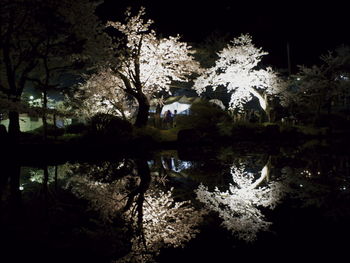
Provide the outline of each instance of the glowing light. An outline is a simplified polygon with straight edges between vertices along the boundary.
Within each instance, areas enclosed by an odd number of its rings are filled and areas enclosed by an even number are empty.
[[[311,178],[312,177],[312,173],[308,170],[303,170],[301,173],[301,174],[306,176],[307,178]],[[320,174],[320,172],[317,173]]]
[[[35,99],[33,98],[35,97],[31,95],[29,98],[31,100]]]
[[[198,200],[205,204],[206,208],[219,213],[219,215],[223,220],[222,225],[243,240],[248,241],[252,241],[256,239],[258,231],[267,231],[272,222],[266,221],[265,217],[260,210],[259,206],[274,208],[277,204],[283,194],[281,184],[277,182],[269,182],[261,186],[260,185],[269,173],[268,164],[261,170],[261,175],[258,179],[251,173],[244,170],[244,168],[232,166],[231,173],[234,184],[229,184],[229,189],[223,193],[216,187],[213,192],[208,190],[208,188],[201,184],[195,191]]]
[[[219,58],[216,62],[215,66],[206,70],[202,75],[195,80],[194,88],[199,95],[206,90],[206,87],[210,87],[214,90],[221,85],[226,86],[227,92],[231,93],[231,98],[229,104],[229,109],[236,109],[243,110],[243,105],[254,97],[258,98],[261,107],[265,112],[268,107],[267,95],[273,95],[280,94],[285,85],[281,78],[271,68],[261,69],[256,68],[263,56],[269,54],[254,46],[250,35],[242,35],[235,39],[225,48],[218,53]]]
[[[19,188],[20,191],[24,190],[24,188],[25,187],[21,186]]]

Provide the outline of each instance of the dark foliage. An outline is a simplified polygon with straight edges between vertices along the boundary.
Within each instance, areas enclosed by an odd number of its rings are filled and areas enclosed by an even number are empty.
[[[65,130],[63,128],[59,128],[54,125],[50,124],[48,124],[47,127],[47,135],[50,136],[61,136],[63,135]],[[44,133],[43,126],[40,127],[34,130],[33,131],[34,134],[42,134]]]
[[[115,116],[107,114],[97,114],[91,118],[88,127],[88,135],[99,140],[107,140],[111,139],[121,141],[130,139],[132,134],[132,125],[127,121]]]
[[[177,115],[177,126],[181,129],[191,129],[191,128],[200,130],[204,132],[218,132],[217,124],[226,120],[230,120],[231,118],[228,113],[224,111],[217,106],[206,102],[199,102],[193,104],[190,109],[190,115]]]
[[[67,133],[76,134],[80,134],[86,132],[88,128],[84,123],[73,123],[65,127],[65,132]]]

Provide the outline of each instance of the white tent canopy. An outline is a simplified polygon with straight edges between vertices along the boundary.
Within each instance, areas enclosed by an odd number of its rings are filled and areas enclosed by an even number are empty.
[[[179,114],[189,114],[186,111],[190,108],[193,103],[196,103],[202,101],[202,99],[198,97],[198,98],[193,99],[195,98],[190,99],[185,96],[181,96],[183,97],[179,97],[174,100],[174,97],[170,99],[168,99],[168,104],[166,100],[164,105],[161,111],[161,115],[164,115],[166,111],[170,110],[173,115],[175,110],[176,110],[178,115]],[[218,106],[224,110],[225,110],[225,106],[223,104],[221,100],[215,99],[213,99],[209,101],[209,102]]]
[[[225,110],[225,107],[221,100],[216,99],[213,99],[209,100],[210,103],[215,104],[221,108],[223,110]]]
[[[185,104],[177,102],[173,102],[175,103],[168,104],[163,106],[161,113],[161,115],[164,115],[165,112],[169,110],[170,110],[173,115],[174,113],[174,111],[177,110],[177,114],[183,114],[183,112],[189,109],[191,105],[192,104]]]

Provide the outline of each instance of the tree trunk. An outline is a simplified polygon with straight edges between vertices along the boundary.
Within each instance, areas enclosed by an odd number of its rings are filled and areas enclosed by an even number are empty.
[[[56,119],[56,115],[54,112],[53,117],[53,122],[54,136],[55,141],[57,138],[57,128],[58,128],[56,124],[57,118]]]
[[[57,192],[58,186],[58,167],[59,166],[55,165],[54,178],[55,191]]]
[[[47,137],[47,95],[46,86],[43,93],[43,111],[42,115],[43,129],[43,140],[46,141]]]
[[[269,122],[274,122],[273,113],[273,108],[271,106],[267,105],[265,111],[268,123]]]
[[[161,106],[158,104],[156,108],[156,112],[154,117],[155,121],[155,128],[159,128],[158,129],[162,128],[161,125]]]
[[[139,105],[138,111],[135,123],[136,128],[137,127],[144,127],[147,125],[149,114],[150,105],[148,100],[146,96],[143,94],[139,94],[136,98]]]
[[[266,92],[265,94],[261,94],[253,88],[250,88],[249,90],[251,94],[258,98],[259,102],[259,103],[261,107],[264,111],[268,119],[269,122],[270,120],[270,113],[268,112],[270,109],[269,110],[268,99]]]
[[[17,142],[18,138],[19,138],[20,130],[19,117],[19,113],[15,111],[10,111],[9,114],[9,124],[8,131],[9,137],[12,142]]]

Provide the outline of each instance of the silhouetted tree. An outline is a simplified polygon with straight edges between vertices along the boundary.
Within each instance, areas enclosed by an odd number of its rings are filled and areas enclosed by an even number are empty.
[[[349,99],[350,77],[349,73],[350,65],[350,48],[346,46],[341,46],[333,52],[321,56],[321,64],[310,67],[303,66],[299,66],[299,72],[294,78],[296,89],[294,93],[294,103],[299,107],[301,112],[305,111],[315,115],[315,120],[318,120],[323,109],[329,114],[332,112],[332,108],[337,104],[344,104],[349,103]]]
[[[8,100],[14,103],[20,103],[22,94],[29,80],[43,93],[43,114],[44,132],[46,128],[47,91],[59,85],[59,76],[64,72],[71,71],[75,63],[92,57],[98,57],[99,43],[104,42],[97,39],[101,34],[96,16],[94,14],[95,4],[87,0],[70,1],[66,0],[52,0],[48,1],[34,0],[4,0],[0,13],[1,18],[0,35],[0,64],[1,68],[0,87],[1,91],[7,95]],[[10,121],[9,128],[9,134],[14,138],[18,136],[20,130],[19,125],[19,115],[18,111],[10,109],[9,116]],[[90,55],[96,50],[94,56]]]

